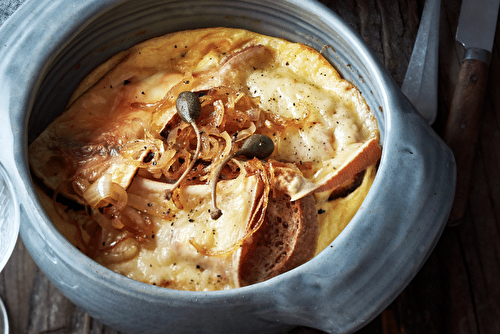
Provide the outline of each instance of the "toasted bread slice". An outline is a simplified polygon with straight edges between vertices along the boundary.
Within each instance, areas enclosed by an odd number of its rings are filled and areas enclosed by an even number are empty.
[[[381,158],[382,149],[377,138],[373,138],[362,144],[359,144],[359,147],[346,157],[340,166],[331,165],[331,161],[335,160],[335,158],[325,162],[323,167],[316,173],[313,178],[306,178],[295,164],[285,163],[273,161],[270,165],[270,170],[272,177],[274,187],[290,196],[292,201],[295,201],[310,194],[331,191],[348,183],[359,173],[365,170],[370,166],[375,164]]]
[[[240,285],[244,286],[264,281],[294,268],[306,262],[314,256],[319,234],[319,227],[315,204],[312,194],[295,201],[291,201],[288,195],[280,193],[274,193],[270,195],[265,219],[260,229],[242,245],[242,251],[240,259],[239,272]]]

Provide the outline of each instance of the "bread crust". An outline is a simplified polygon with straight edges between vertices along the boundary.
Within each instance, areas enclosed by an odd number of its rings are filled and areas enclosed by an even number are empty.
[[[289,195],[274,192],[270,194],[265,219],[260,229],[242,245],[242,251],[240,259],[239,272],[240,285],[244,286],[261,282],[297,267],[309,260],[314,256],[319,233],[318,219],[313,195],[306,196],[296,201],[290,201]]]

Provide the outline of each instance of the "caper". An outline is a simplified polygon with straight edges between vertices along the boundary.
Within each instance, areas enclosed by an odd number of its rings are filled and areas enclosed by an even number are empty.
[[[273,153],[274,149],[274,144],[271,138],[270,138],[265,135],[259,134],[253,135],[245,141],[241,148],[237,151],[237,155],[242,155],[249,159],[256,158],[260,159],[264,159],[268,157]]]
[[[274,144],[271,138],[261,134],[255,134],[246,140],[240,149],[229,155],[221,162],[216,171],[213,178],[211,191],[212,197],[212,209],[210,213],[213,220],[218,219],[222,215],[222,211],[217,207],[216,200],[216,188],[219,176],[224,166],[232,159],[238,156],[242,155],[249,159],[255,158],[262,159],[268,158],[274,152]]]
[[[199,98],[193,92],[189,91],[184,91],[179,94],[176,101],[176,105],[177,113],[184,122],[193,124],[200,115],[201,111],[201,104]]]
[[[187,176],[194,166],[198,157],[200,151],[201,145],[201,136],[195,121],[200,116],[201,112],[201,104],[198,97],[192,92],[188,91],[184,91],[178,95],[176,102],[176,106],[177,112],[181,119],[183,121],[190,124],[193,128],[197,136],[197,145],[195,153],[192,159],[190,165],[186,169],[182,175],[172,187],[172,188],[165,192],[165,197],[168,201],[171,199],[173,192]]]

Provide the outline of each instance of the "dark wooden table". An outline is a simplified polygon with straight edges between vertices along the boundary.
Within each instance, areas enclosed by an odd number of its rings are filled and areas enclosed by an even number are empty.
[[[426,333],[475,334],[500,333],[500,74],[500,60],[498,52],[498,41],[500,36],[497,32],[485,102],[478,148],[474,161],[474,171],[465,221],[459,226],[446,228],[437,246],[419,273],[390,306],[357,333]],[[0,276],[0,292],[9,313],[11,333],[117,333],[89,317],[60,294],[37,267],[19,239],[14,254]],[[368,43],[399,84],[403,81],[417,31],[425,0],[321,0],[344,18]],[[442,0],[440,36],[439,103],[439,115],[434,127],[437,133],[442,134],[458,75],[463,48],[454,39],[460,8],[461,0]],[[0,25],[19,5],[25,0],[0,0]],[[319,333],[314,330],[298,328],[293,333]]]

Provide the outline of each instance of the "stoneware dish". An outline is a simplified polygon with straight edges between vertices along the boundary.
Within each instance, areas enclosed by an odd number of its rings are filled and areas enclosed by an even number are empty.
[[[298,325],[313,327],[330,333],[348,333],[361,328],[385,308],[413,278],[437,242],[445,225],[452,203],[455,185],[455,164],[450,150],[416,112],[387,72],[357,34],[335,14],[314,0],[185,0],[181,1],[165,0],[29,0],[1,27],[0,44],[2,55],[0,62],[0,136],[1,140],[0,161],[14,190],[13,199],[20,218],[20,235],[34,260],[55,285],[73,302],[102,322],[126,333],[252,333],[268,333],[284,331]],[[116,274],[92,261],[67,242],[49,220],[36,197],[27,159],[27,146],[63,109],[71,93],[81,79],[96,66],[118,52],[146,39],[173,31],[210,26],[222,26],[242,28],[307,44],[322,52],[344,77],[358,87],[377,116],[381,130],[382,157],[377,177],[359,212],[337,239],[313,260],[291,271],[262,283],[229,291],[207,292],[176,291],[144,284]]]

